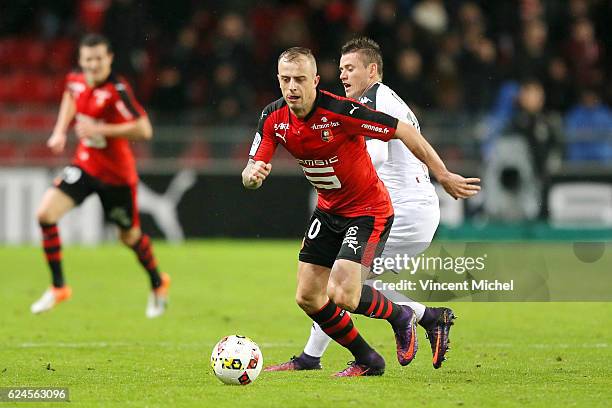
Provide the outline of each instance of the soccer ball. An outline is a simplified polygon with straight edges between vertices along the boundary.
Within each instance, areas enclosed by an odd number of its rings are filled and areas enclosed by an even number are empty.
[[[235,335],[223,337],[214,347],[211,356],[211,367],[216,377],[225,384],[246,385],[254,381],[258,377],[263,365],[263,356],[257,344],[247,337]]]

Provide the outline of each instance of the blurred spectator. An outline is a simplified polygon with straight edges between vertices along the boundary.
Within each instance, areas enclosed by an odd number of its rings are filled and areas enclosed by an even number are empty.
[[[533,162],[533,166],[541,180],[546,180],[551,170],[555,170],[560,166],[562,134],[560,121],[553,115],[544,113],[545,97],[544,89],[540,82],[534,79],[522,81],[517,100],[517,108],[514,116],[504,134],[519,135],[525,139],[531,151]]]
[[[431,34],[438,35],[443,33],[447,30],[448,22],[448,16],[442,0],[423,0],[414,7],[412,15],[413,20],[423,29]]]
[[[238,78],[238,71],[233,63],[227,62],[223,62],[216,67],[213,74],[213,80],[208,92],[207,102],[207,106],[209,110],[209,118],[210,123],[215,124],[235,125],[251,119],[248,109],[250,107],[252,98],[247,82]]]
[[[323,58],[319,58],[317,64],[318,73],[320,76],[320,88],[340,95],[344,95],[344,91],[339,80],[339,74],[338,63],[331,59]]]
[[[565,127],[568,142],[566,148],[567,159],[573,161],[598,161],[609,164],[612,160],[612,111],[609,107],[602,103],[595,89],[586,89],[581,93],[580,103],[569,111],[566,118]]]
[[[525,78],[534,77],[541,81],[546,79],[550,61],[550,54],[547,47],[547,28],[544,22],[540,20],[527,21],[523,32],[521,45],[516,55],[514,65],[516,69],[515,77],[520,79]]]
[[[492,42],[486,38],[478,36],[475,31],[473,34],[467,37],[464,49],[459,59],[459,70],[462,74],[464,93],[465,97],[464,99],[465,105],[468,111],[476,113],[484,112],[490,105],[494,97],[493,93],[497,83],[497,73],[495,64],[496,56],[495,48]]]
[[[423,75],[423,63],[420,54],[414,49],[403,49],[398,55],[396,63],[397,78],[394,79],[394,88],[403,100],[418,114],[418,112],[430,107],[432,103],[431,89],[429,87],[429,83]]]
[[[550,60],[545,81],[546,99],[546,108],[553,111],[564,112],[570,107],[573,100],[575,100],[575,94],[568,67],[564,60],[559,57],[555,57]]]
[[[103,31],[113,46],[114,58],[113,69],[125,75],[135,78],[147,68],[147,55],[145,51],[146,8],[142,3],[135,0],[114,0],[106,12]]]
[[[582,86],[588,86],[601,85],[603,78],[603,74],[601,70],[600,64],[602,57],[602,50],[595,36],[594,28],[592,22],[585,18],[580,18],[571,26],[571,36],[565,48],[566,59],[570,62],[576,82]]]
[[[178,68],[174,66],[166,66],[161,68],[158,78],[158,82],[151,99],[151,105],[162,112],[174,115],[187,107],[186,86],[183,76]]]

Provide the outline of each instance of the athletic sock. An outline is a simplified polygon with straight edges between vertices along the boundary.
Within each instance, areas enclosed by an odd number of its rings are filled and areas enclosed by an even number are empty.
[[[436,310],[435,308],[426,307],[422,318],[419,322],[419,326],[420,325],[426,329],[430,329],[433,324],[437,321],[439,314]]]
[[[405,314],[402,306],[392,302],[377,290],[367,285],[363,285],[360,301],[354,313],[361,314],[373,318],[387,320],[394,328],[400,321],[404,320]]]
[[[132,247],[136,254],[140,263],[146,270],[150,278],[152,288],[155,289],[161,286],[162,281],[157,267],[157,263],[152,251],[152,246],[149,236],[143,233],[138,241]]]
[[[44,253],[52,275],[52,282],[53,286],[58,288],[64,286],[64,278],[62,270],[62,261],[61,242],[58,229],[57,224],[45,224],[41,223],[40,225],[42,232]]]
[[[302,352],[296,359],[298,360],[298,364],[302,367],[304,368],[315,367],[319,365],[320,363],[320,357],[317,357],[311,356],[304,352]]]
[[[309,315],[320,327],[326,334],[351,352],[355,358],[355,361],[365,363],[369,362],[374,351],[361,336],[356,328],[355,328],[349,313],[341,309],[330,300],[328,303],[315,313]]]
[[[416,314],[418,323],[423,317],[425,313],[426,307],[424,304],[419,303],[412,299],[406,296],[402,293],[398,291],[390,290],[381,290],[380,293],[384,294],[385,297],[397,305],[408,306],[413,309]],[[366,280],[363,284],[373,287],[374,283],[372,280]]]
[[[319,358],[322,356],[330,343],[332,339],[324,332],[316,322],[313,322],[311,329],[311,333],[306,345],[304,349],[304,354],[308,355],[307,356]]]

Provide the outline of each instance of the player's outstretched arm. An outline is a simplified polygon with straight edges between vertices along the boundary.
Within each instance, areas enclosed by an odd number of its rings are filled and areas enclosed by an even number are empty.
[[[475,195],[480,191],[479,178],[465,178],[460,175],[448,171],[445,165],[437,153],[417,129],[411,125],[400,121],[398,125],[395,137],[401,140],[412,152],[417,158],[427,165],[437,180],[444,188],[447,193],[456,199],[461,198],[468,198]]]
[[[141,116],[134,120],[129,122],[116,124],[98,123],[86,121],[78,121],[74,128],[78,137],[85,138],[94,137],[98,135],[102,135],[106,137],[121,137],[132,141],[149,140],[152,138],[152,126],[148,117],[149,116]]]
[[[264,181],[270,173],[272,166],[270,163],[266,163],[262,161],[254,161],[253,159],[249,159],[248,163],[242,173],[242,181],[245,188],[250,189],[258,189],[262,185]]]
[[[58,154],[62,152],[65,146],[68,128],[76,113],[76,104],[71,94],[67,90],[63,94],[59,112],[53,132],[46,145],[51,149],[53,153]]]

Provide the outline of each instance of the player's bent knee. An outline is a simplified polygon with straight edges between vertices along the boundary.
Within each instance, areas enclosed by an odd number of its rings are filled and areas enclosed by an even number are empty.
[[[119,237],[123,244],[130,247],[134,246],[138,241],[140,238],[142,234],[139,228],[133,228],[132,229],[126,230],[120,230],[119,235]]]
[[[54,214],[46,208],[39,208],[36,215],[37,219],[40,224],[53,224],[57,223],[58,219],[57,218],[59,217],[54,216]]]
[[[328,295],[330,299],[339,307],[345,310],[350,311],[354,311],[357,307],[359,303],[359,297],[357,297],[353,294],[347,291],[342,290],[341,288],[331,289],[328,286]]]
[[[327,301],[327,298],[319,296],[301,293],[296,293],[296,302],[300,308],[308,314],[316,313],[318,311],[324,306]]]

